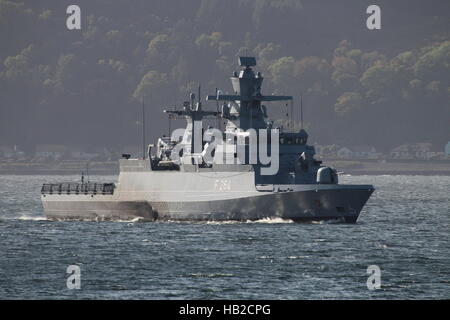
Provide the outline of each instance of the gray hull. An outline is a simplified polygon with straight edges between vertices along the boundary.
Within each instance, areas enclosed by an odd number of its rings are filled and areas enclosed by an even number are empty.
[[[58,220],[128,220],[139,218],[152,221],[157,220],[192,221],[255,220],[267,218],[275,218],[290,219],[297,222],[336,219],[351,223],[356,222],[361,210],[373,191],[373,187],[369,185],[341,185],[337,186],[307,185],[300,190],[273,192],[257,192],[257,195],[219,200],[199,201],[123,201],[112,195],[43,195],[42,199],[47,218]]]

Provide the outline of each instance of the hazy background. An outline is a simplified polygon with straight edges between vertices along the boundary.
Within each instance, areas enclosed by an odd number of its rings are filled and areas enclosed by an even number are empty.
[[[162,109],[183,103],[200,81],[203,95],[213,94],[216,86],[225,92],[231,89],[229,78],[237,66],[237,55],[255,55],[264,78],[263,93],[289,94],[296,97],[294,117],[298,120],[299,96],[303,95],[305,120],[312,142],[323,144],[370,145],[385,150],[403,143],[431,142],[435,150],[441,151],[450,137],[450,1],[375,1],[223,0],[158,1],[140,0],[15,1],[0,0],[0,145],[18,145],[21,149],[32,152],[37,144],[65,144],[69,146],[104,146],[112,149],[141,143],[140,108],[142,95],[146,94],[148,142],[167,132],[168,121]],[[82,28],[79,32],[66,29],[66,7],[74,3],[81,7]],[[366,9],[371,3],[381,6],[382,29],[373,31],[366,29]],[[286,117],[286,106],[274,103],[269,108],[270,117],[277,119]],[[171,128],[184,126],[184,121],[178,119]],[[214,103],[205,107],[215,109]]]

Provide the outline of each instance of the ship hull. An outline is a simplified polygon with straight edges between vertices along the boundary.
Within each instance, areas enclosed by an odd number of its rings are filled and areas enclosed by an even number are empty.
[[[335,185],[329,186],[318,185],[298,190],[275,192],[256,192],[251,196],[203,201],[177,201],[177,199],[160,201],[154,199],[146,200],[124,201],[113,195],[96,195],[95,197],[88,195],[43,195],[42,200],[47,219],[60,220],[129,220],[137,218],[150,221],[160,220],[181,221],[217,221],[236,220],[241,221],[274,218],[288,219],[298,222],[304,221],[339,220],[350,223],[355,223],[363,207],[373,191],[373,187],[368,185]]]

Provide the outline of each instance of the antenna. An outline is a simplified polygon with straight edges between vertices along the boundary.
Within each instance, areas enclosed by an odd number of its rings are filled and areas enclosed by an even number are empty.
[[[291,122],[290,120],[291,116],[290,116],[288,107],[288,103],[285,104],[286,110],[286,122],[287,130],[289,130],[291,126]]]
[[[302,99],[302,95],[300,95],[300,106],[301,122],[301,129],[303,129],[303,106]]]
[[[291,101],[291,132],[294,132],[294,107],[293,103],[294,101],[292,98]]]
[[[144,161],[145,159],[145,106],[144,99],[145,95],[143,95],[142,98],[142,154]]]
[[[217,87],[216,90],[216,103],[217,119],[217,129],[220,130],[222,129],[220,129],[220,125],[219,108],[219,100],[218,102],[219,91]]]
[[[87,161],[86,163],[86,167],[87,179],[88,184],[90,182],[89,175],[89,161]]]
[[[168,136],[170,140],[171,134],[171,126],[172,114],[169,114],[168,117],[169,121],[168,122]],[[174,109],[176,110],[176,105],[175,103]]]
[[[201,108],[201,85],[199,82],[198,89],[198,106],[197,110],[200,110]]]

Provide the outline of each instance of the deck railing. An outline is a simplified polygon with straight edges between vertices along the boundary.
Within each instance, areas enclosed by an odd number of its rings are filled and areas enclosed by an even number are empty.
[[[58,183],[56,184],[43,184],[41,190],[41,194],[114,194],[115,184],[113,183]]]

